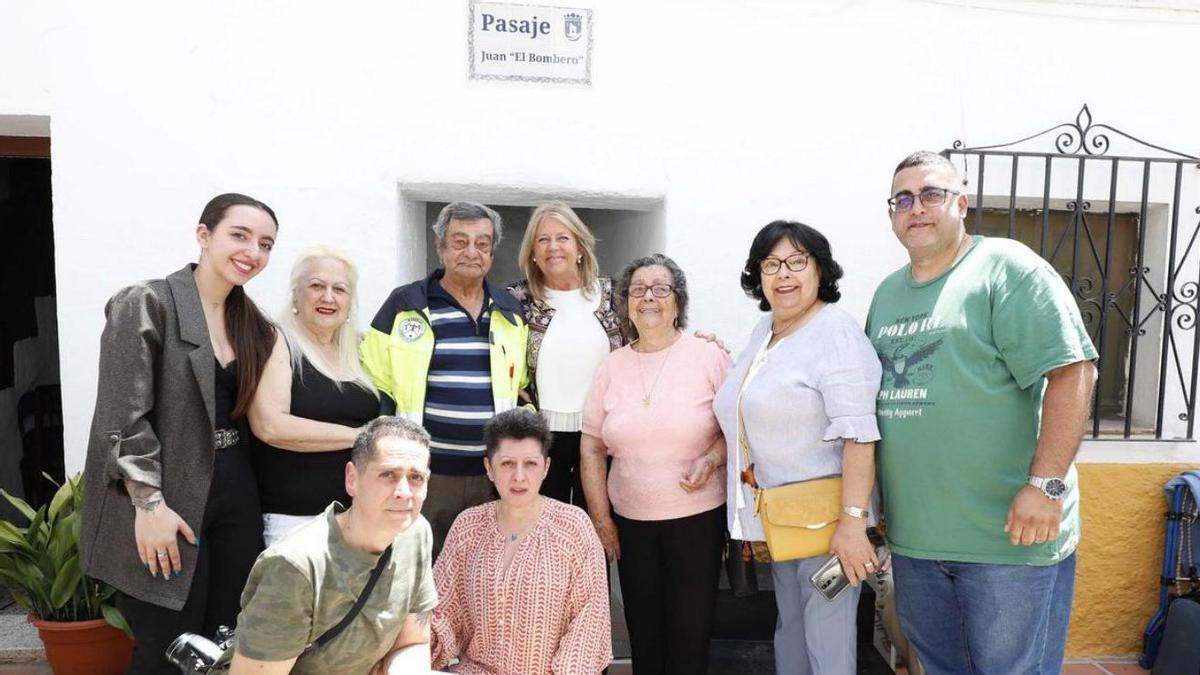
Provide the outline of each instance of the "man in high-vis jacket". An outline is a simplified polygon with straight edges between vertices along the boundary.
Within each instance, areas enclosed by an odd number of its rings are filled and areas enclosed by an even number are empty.
[[[520,304],[502,288],[490,284],[486,278],[502,233],[502,220],[494,210],[474,202],[454,202],[443,208],[433,226],[435,245],[442,267],[425,278],[395,289],[376,315],[361,346],[362,363],[378,389],[395,403],[395,414],[422,424],[431,433],[431,482],[424,512],[432,527],[436,557],[455,518],[463,509],[494,499],[496,494],[484,471],[483,427],[493,415],[518,406],[518,392],[528,384],[525,354],[528,332]]]

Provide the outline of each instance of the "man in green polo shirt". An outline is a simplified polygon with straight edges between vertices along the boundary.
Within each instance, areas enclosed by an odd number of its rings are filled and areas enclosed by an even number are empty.
[[[969,200],[956,166],[939,154],[918,151],[897,166],[888,203],[893,232],[909,253],[910,263],[888,276],[875,292],[866,328],[885,370],[877,407],[880,425],[879,468],[889,541],[893,550],[898,614],[928,673],[1058,673],[1061,668],[1074,583],[1075,551],[1080,535],[1078,486],[1073,460],[1079,446],[1096,375],[1092,361],[1097,357],[1070,292],[1051,265],[1025,246],[1012,240],[967,235],[964,225]]]

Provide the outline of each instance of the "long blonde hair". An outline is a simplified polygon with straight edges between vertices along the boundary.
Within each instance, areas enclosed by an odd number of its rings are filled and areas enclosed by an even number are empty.
[[[301,252],[292,267],[289,283],[290,300],[277,319],[289,347],[293,372],[302,375],[302,359],[307,358],[314,368],[332,380],[339,390],[345,382],[350,382],[378,396],[375,387],[361,366],[358,349],[358,336],[355,329],[355,317],[357,306],[357,290],[358,270],[352,259],[347,253],[327,245],[315,245],[307,248]],[[347,320],[334,332],[333,340],[337,353],[337,368],[341,376],[332,370],[297,319],[295,311],[295,298],[310,275],[315,264],[323,260],[334,260],[345,266],[350,287]],[[341,380],[346,375],[351,377],[347,380]]]
[[[590,298],[598,288],[597,280],[599,275],[598,264],[594,251],[596,239],[590,230],[570,207],[566,203],[554,201],[541,204],[533,211],[523,236],[518,255],[518,266],[527,279],[531,295],[540,300],[545,300],[545,282],[543,274],[532,259],[537,230],[540,223],[545,217],[553,218],[565,226],[575,237],[583,260],[579,264],[583,295]]]

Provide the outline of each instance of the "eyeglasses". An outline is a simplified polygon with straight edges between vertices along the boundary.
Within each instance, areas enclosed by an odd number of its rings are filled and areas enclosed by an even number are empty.
[[[481,253],[487,254],[491,251],[493,242],[491,237],[487,236],[482,236],[475,239],[473,241],[464,236],[457,236],[449,239],[448,244],[449,248],[456,251],[461,251],[466,249],[469,245],[473,243],[475,249]]]
[[[763,274],[772,275],[778,273],[783,265],[793,272],[800,272],[807,268],[809,254],[805,252],[797,252],[782,260],[772,257],[763,258],[759,263],[760,270]]]
[[[890,208],[896,212],[906,212],[912,209],[918,198],[923,206],[931,208],[941,206],[950,195],[958,196],[961,192],[945,188],[927,187],[921,190],[918,196],[908,191],[899,192],[887,201]]]
[[[645,296],[648,291],[656,298],[665,298],[671,295],[673,291],[673,287],[666,284],[658,284],[650,286],[638,285],[628,287],[628,296],[636,298],[641,298]]]

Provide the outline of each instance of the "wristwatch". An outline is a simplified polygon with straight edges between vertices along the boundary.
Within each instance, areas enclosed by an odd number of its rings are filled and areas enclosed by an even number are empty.
[[[1059,478],[1053,477],[1042,477],[1030,475],[1027,480],[1027,484],[1038,489],[1048,498],[1055,501],[1062,500],[1067,490],[1065,482]]]

